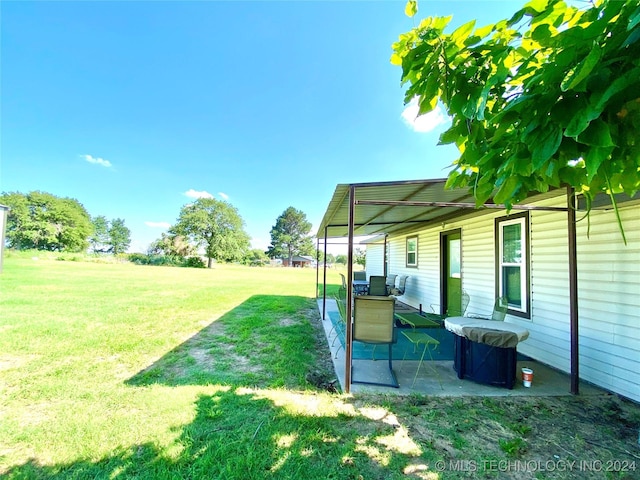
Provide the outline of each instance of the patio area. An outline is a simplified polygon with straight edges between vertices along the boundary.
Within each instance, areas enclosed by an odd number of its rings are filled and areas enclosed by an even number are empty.
[[[480,384],[470,380],[458,378],[453,366],[453,360],[429,361],[426,356],[414,385],[414,377],[419,364],[419,360],[398,360],[394,357],[393,366],[400,388],[355,383],[351,384],[351,393],[378,393],[402,395],[419,394],[438,396],[554,396],[571,395],[569,375],[533,360],[518,360],[516,370],[517,380],[513,389]],[[337,305],[333,299],[326,299],[326,319],[322,320],[335,371],[342,390],[344,392],[345,368],[345,351],[335,336],[329,316],[337,313]],[[388,364],[387,360],[381,359],[353,358],[353,380],[373,382],[387,382],[389,378]],[[579,395],[603,395],[609,393],[581,380]],[[532,369],[534,373],[533,381],[531,387],[525,387],[520,379],[520,372],[523,367]],[[322,316],[322,299],[318,299],[319,312]]]

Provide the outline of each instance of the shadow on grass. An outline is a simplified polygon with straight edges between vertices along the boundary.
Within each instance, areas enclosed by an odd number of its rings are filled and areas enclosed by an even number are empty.
[[[175,444],[176,454],[172,456],[165,450],[149,443],[134,445],[95,462],[81,460],[66,464],[42,465],[33,460],[11,468],[4,478],[11,479],[35,478],[94,479],[119,479],[146,478],[150,479],[203,478],[211,479],[318,478],[349,479],[356,478],[381,479],[406,477],[400,472],[412,455],[395,451],[390,445],[392,439],[398,435],[399,429],[384,418],[370,419],[355,411],[347,404],[338,402],[343,409],[322,415],[300,405],[278,405],[279,401],[262,391],[245,389],[227,389],[212,395],[201,395],[197,401],[197,413],[193,422],[185,426]],[[237,411],[242,411],[243,422],[237,422]]]
[[[298,388],[305,386],[305,376],[313,366],[320,347],[316,344],[313,331],[313,321],[320,321],[315,302],[305,297],[255,295],[214,321],[193,336],[129,379],[126,383],[132,386],[158,384],[174,386],[185,385],[205,385],[216,384],[234,386],[287,387]]]
[[[7,479],[63,478],[68,479],[169,479],[184,478],[230,479],[297,478],[370,479],[407,478],[402,472],[412,461],[425,462],[417,457],[421,450],[385,408],[358,407],[356,400],[320,390],[306,380],[309,372],[316,369],[321,355],[329,355],[323,335],[316,335],[313,329],[322,328],[315,301],[302,297],[270,296],[253,296],[241,305],[214,321],[125,382],[133,388],[155,384],[172,386],[191,385],[208,385],[215,393],[200,394],[196,401],[196,415],[192,422],[182,426],[180,434],[170,446],[142,443],[116,450],[96,461],[79,459],[73,462],[43,465],[36,458],[12,467],[4,473]]]

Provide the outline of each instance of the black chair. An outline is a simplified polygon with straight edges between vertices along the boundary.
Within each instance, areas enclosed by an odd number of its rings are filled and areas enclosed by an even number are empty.
[[[397,342],[396,331],[394,327],[394,305],[395,301],[392,297],[384,296],[370,296],[355,296],[354,303],[353,340],[375,345],[382,345],[387,344],[389,349],[388,354],[388,362],[391,379],[391,383],[382,383],[367,381],[362,381],[354,380],[352,374],[352,383],[358,383],[387,386],[391,386],[395,388],[400,388],[392,365],[392,346]]]

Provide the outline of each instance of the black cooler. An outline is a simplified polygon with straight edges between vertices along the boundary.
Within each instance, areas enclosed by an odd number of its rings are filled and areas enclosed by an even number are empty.
[[[479,383],[512,389],[516,380],[516,369],[517,355],[516,346],[518,342],[518,337],[516,333],[476,327],[462,327],[464,336],[454,335],[454,369],[460,379],[468,379]]]

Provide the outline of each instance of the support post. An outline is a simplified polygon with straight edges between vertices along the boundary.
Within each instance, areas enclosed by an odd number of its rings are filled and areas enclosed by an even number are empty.
[[[322,315],[323,321],[326,317],[326,296],[327,274],[327,243],[328,227],[325,227],[324,234],[324,260],[323,262],[324,266],[323,275],[323,317]]]
[[[352,327],[353,283],[353,250],[354,230],[355,208],[355,187],[351,185],[349,191],[349,210],[347,272],[347,294],[346,316],[345,361],[345,378],[344,385],[345,393],[350,393],[351,383],[352,351]]]
[[[567,186],[567,199],[568,239],[569,273],[569,291],[570,313],[570,366],[571,370],[570,377],[571,386],[570,393],[575,395],[579,394],[579,339],[578,330],[579,326],[578,303],[577,253],[576,216],[576,209],[575,192],[572,187]]]

